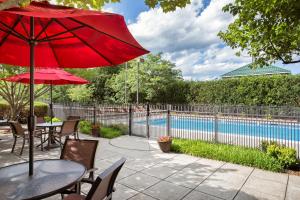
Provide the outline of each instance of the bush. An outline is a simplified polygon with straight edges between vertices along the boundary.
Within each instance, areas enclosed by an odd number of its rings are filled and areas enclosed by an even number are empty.
[[[296,150],[291,148],[286,147],[278,145],[278,144],[276,145],[272,144],[274,145],[269,145],[267,148],[267,153],[268,155],[273,157],[279,161],[283,167],[284,168],[288,168],[296,164],[297,162],[296,154]]]
[[[115,138],[128,133],[128,127],[126,125],[120,124],[114,124],[112,125],[102,125],[101,129],[100,134],[101,137],[110,139]]]
[[[283,167],[279,160],[273,157],[268,155],[257,149],[243,148],[243,147],[221,144],[213,143],[197,140],[177,139],[173,139],[173,142],[171,150],[174,152],[181,153],[189,154],[195,156],[224,161],[247,166],[254,167],[277,172],[283,171]]]
[[[10,112],[10,108],[7,102],[5,101],[0,101],[0,118],[6,118],[8,117]]]
[[[261,142],[260,148],[263,152],[267,152],[267,147],[270,145],[275,145],[279,146],[279,144],[275,141],[267,141],[265,140]]]
[[[43,117],[47,115],[48,111],[48,104],[41,102],[34,102],[34,112],[37,117]],[[29,109],[28,107],[25,109]]]
[[[54,117],[53,119],[52,117],[52,122],[59,122],[63,121],[59,118]],[[46,122],[51,122],[51,117],[49,116],[45,116],[44,119]]]
[[[79,129],[81,133],[86,134],[91,134],[92,126],[91,122],[84,120],[82,121],[80,121],[79,124]]]

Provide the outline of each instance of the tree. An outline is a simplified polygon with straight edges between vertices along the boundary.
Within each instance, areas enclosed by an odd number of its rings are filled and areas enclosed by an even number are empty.
[[[125,103],[125,82],[127,90],[128,102],[135,103],[136,101],[136,96],[138,85],[138,78],[140,83],[139,92],[139,102],[142,103],[150,102],[151,103],[183,103],[186,99],[184,94],[187,94],[183,91],[186,89],[182,79],[181,71],[175,69],[175,65],[169,61],[162,59],[161,54],[154,55],[149,53],[145,58],[143,63],[137,63],[140,61],[135,60],[128,63],[128,71],[123,67],[120,72],[120,73],[113,76],[109,83],[111,89],[114,93],[114,95],[111,95],[111,101],[121,103]],[[140,66],[138,71],[138,65]],[[125,81],[125,77],[128,79]]]
[[[15,120],[20,113],[29,103],[29,85],[25,84],[10,82],[6,82],[8,81],[1,80],[0,83],[0,95],[2,99],[6,101],[9,105],[10,109],[10,118]],[[1,71],[1,78],[3,78],[24,72],[25,72],[26,68],[17,67],[13,67],[8,65],[4,65],[2,64],[0,69]],[[35,90],[35,98],[37,98],[43,95],[47,92],[49,88],[45,86],[37,86]]]
[[[87,102],[91,101],[92,98],[91,98],[93,94],[93,90],[94,88],[90,86],[89,88],[87,85],[80,85],[78,86],[72,87],[67,90],[67,93],[69,97],[72,101],[81,102]]]
[[[102,8],[105,5],[103,4],[120,2],[122,0],[84,0],[86,1],[78,0],[57,0],[58,3],[64,5],[88,9],[94,9],[98,10]],[[186,5],[190,3],[190,0],[144,0],[146,5],[147,5],[151,8],[154,8],[159,5],[161,6],[164,12],[167,12],[176,10],[176,8],[182,8],[186,6]],[[8,0],[1,4],[0,5],[0,10],[4,9],[18,5],[23,5],[27,4],[31,1],[29,0]]]
[[[235,17],[233,22],[229,25],[227,30],[219,32],[219,36],[226,44],[235,49],[240,50],[236,55],[240,55],[242,51],[246,51],[249,55],[253,57],[256,65],[262,65],[274,63],[275,61],[280,60],[285,64],[296,63],[300,63],[300,5],[299,0],[240,0],[236,0],[232,3],[230,3],[223,8],[223,11],[231,13]]]

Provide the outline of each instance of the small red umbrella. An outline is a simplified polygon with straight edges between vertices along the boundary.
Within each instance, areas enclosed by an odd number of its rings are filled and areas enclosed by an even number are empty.
[[[47,2],[31,2],[29,6],[13,8],[0,11],[0,63],[30,67],[30,105],[29,128],[29,175],[33,175],[33,148],[34,112],[34,67],[58,67],[81,68],[108,66],[117,65],[135,58],[144,54],[148,53],[133,37],[130,33],[122,16],[121,15],[104,12],[85,10],[61,6],[52,5]]]
[[[47,68],[44,69],[42,68],[37,69],[34,74],[35,79],[34,80],[34,84],[46,84],[50,85],[50,101],[51,121],[52,124],[53,113],[52,94],[52,86],[55,85],[79,84],[85,84],[89,83],[88,81],[80,77],[78,77],[61,69]],[[30,73],[22,73],[24,74],[19,74],[14,76],[8,77],[2,80],[13,82],[18,82],[28,84],[30,83]]]

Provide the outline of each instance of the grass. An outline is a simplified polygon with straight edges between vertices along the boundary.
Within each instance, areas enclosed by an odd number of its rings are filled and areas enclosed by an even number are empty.
[[[118,137],[122,135],[127,134],[128,129],[127,126],[120,124],[117,124],[113,125],[99,125],[100,127],[100,137],[106,138],[110,139]],[[92,123],[88,121],[81,121],[79,125],[80,132],[86,134],[90,135],[92,131]]]
[[[257,149],[253,149],[230,145],[215,143],[206,142],[197,140],[173,139],[171,151],[179,153],[183,153],[195,156],[223,161],[258,168],[276,172],[281,172],[284,168],[277,159],[276,159]]]
[[[102,127],[100,133],[100,135],[101,137],[110,139],[118,137],[122,135],[121,131],[117,129],[109,127]]]

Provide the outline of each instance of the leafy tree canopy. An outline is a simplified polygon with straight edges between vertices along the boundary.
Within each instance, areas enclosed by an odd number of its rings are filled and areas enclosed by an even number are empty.
[[[69,6],[75,6],[80,8],[89,9],[94,9],[98,10],[102,8],[105,4],[110,3],[114,3],[122,1],[120,0],[84,0],[86,1],[78,0],[57,0],[58,3],[61,4]],[[144,0],[146,5],[152,8],[156,7],[156,6],[160,5],[164,12],[167,12],[176,10],[176,8],[182,8],[186,6],[186,5],[190,3],[190,0]],[[27,0],[8,0],[8,1],[1,4],[0,5],[0,10],[3,9],[11,7],[17,5],[25,5],[29,3],[31,1]]]
[[[270,64],[280,59],[285,64],[295,63],[300,62],[300,5],[299,0],[236,0],[232,3],[230,3],[223,8],[223,11],[231,13],[235,17],[233,22],[229,25],[227,30],[219,32],[220,38],[224,40],[226,44],[235,49],[239,49],[238,56],[243,51],[245,51],[254,58],[255,64],[259,65]]]

